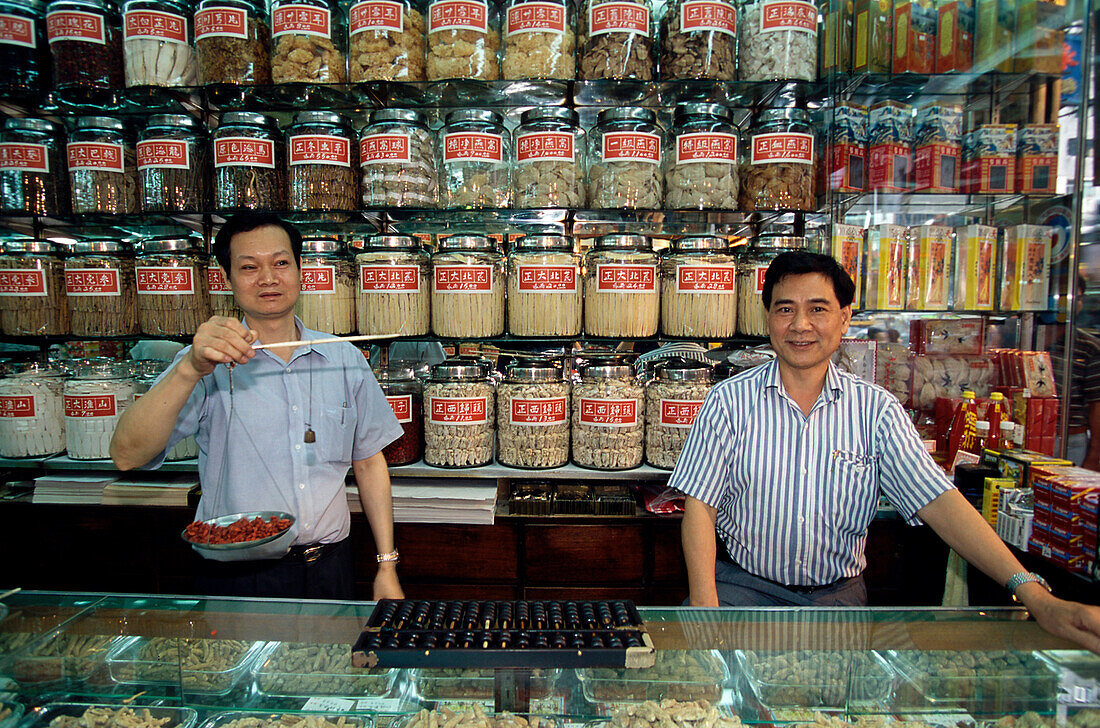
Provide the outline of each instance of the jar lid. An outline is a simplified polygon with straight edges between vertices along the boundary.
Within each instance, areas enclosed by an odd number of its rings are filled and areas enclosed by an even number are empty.
[[[328,124],[341,126],[350,128],[350,122],[347,117],[335,112],[325,111],[303,111],[296,114],[293,118],[292,124]]]
[[[186,114],[158,114],[149,117],[146,129],[157,127],[174,127],[197,131],[204,131],[205,129],[197,118]]]
[[[60,368],[55,366],[50,362],[34,361],[36,362],[13,362],[9,363],[9,373],[7,378],[36,378],[40,377],[59,378],[64,376],[64,371]]]
[[[628,120],[636,120],[654,124],[656,123],[656,117],[654,113],[651,109],[640,107],[621,107],[603,110],[599,113],[597,119],[597,124],[601,124],[606,122]]]
[[[263,127],[278,130],[278,124],[275,118],[261,113],[244,111],[224,112],[220,119],[219,128],[231,125],[239,125]]]
[[[71,251],[76,254],[115,253],[124,253],[129,252],[128,246],[120,241],[114,240],[80,240],[71,245]]]
[[[632,234],[609,234],[598,237],[595,241],[594,248],[603,250],[616,249],[647,250],[651,250],[651,242],[648,236]]]
[[[683,117],[694,116],[710,116],[717,117],[725,121],[732,121],[732,111],[727,107],[719,104],[701,103],[685,103],[677,106],[674,115],[676,122],[679,122]]]
[[[671,246],[673,250],[678,252],[699,251],[721,251],[728,250],[728,244],[726,240],[720,237],[714,236],[687,236],[672,241]]]
[[[758,118],[759,123],[765,123],[777,121],[794,121],[809,124],[810,117],[807,111],[799,108],[773,108],[763,110],[760,114]]]
[[[74,371],[73,378],[79,380],[104,379],[125,379],[130,377],[130,371],[127,364],[119,362],[108,362],[110,363],[94,364],[79,367]]]
[[[471,234],[458,234],[456,235],[451,235],[441,240],[439,244],[441,250],[462,250],[466,249],[479,250],[495,250],[494,242],[487,236]]]
[[[564,382],[562,369],[549,359],[538,357],[521,357],[507,367],[506,381],[518,383]]]
[[[361,246],[356,246],[366,250],[387,249],[394,249],[415,250],[420,248],[420,244],[418,239],[412,236],[398,235],[377,235],[366,238],[361,242]]]
[[[774,249],[803,249],[807,247],[807,238],[803,236],[797,236],[780,233],[761,233],[754,238],[752,246],[757,248]]]
[[[425,115],[419,111],[408,109],[380,109],[372,112],[368,118],[368,126],[372,124],[384,122],[400,122],[416,124],[423,127],[427,127],[427,119]]]
[[[579,115],[575,110],[559,106],[553,106],[551,107],[538,107],[526,110],[521,114],[520,123],[525,124],[538,121],[559,120],[574,125],[579,124]]]
[[[57,6],[73,6],[93,8],[97,10],[116,11],[117,7],[115,3],[108,0],[54,0],[47,5],[47,12]]]
[[[377,382],[416,382],[415,372],[412,367],[402,366],[392,366],[379,372],[376,377]]]
[[[121,132],[125,132],[125,125],[123,121],[112,117],[100,116],[85,116],[77,118],[76,125],[76,129],[104,129]]]
[[[536,235],[526,235],[516,240],[515,245],[516,250],[529,251],[544,250],[569,252],[572,248],[572,244],[569,238],[563,235],[540,234]]]
[[[197,252],[199,245],[199,241],[197,238],[185,237],[171,237],[167,238],[153,238],[140,241],[137,245],[137,253],[142,254],[179,251],[177,252]]]
[[[449,125],[460,122],[473,121],[488,123],[498,125],[503,125],[503,119],[501,115],[494,111],[482,109],[458,109],[447,114],[445,123]]]
[[[56,134],[61,129],[60,125],[45,119],[35,118],[9,118],[5,121],[4,130],[25,130]]]
[[[330,237],[325,237],[312,236],[303,238],[301,253],[338,253],[343,251],[343,244],[338,238]]]
[[[713,371],[711,366],[704,362],[674,357],[657,363],[657,376],[660,381],[683,382],[710,382],[713,378]]]
[[[144,379],[154,379],[166,370],[170,365],[169,361],[158,359],[141,359],[131,362],[131,369],[137,377]]]
[[[199,10],[222,7],[237,8],[241,8],[249,10],[258,15],[262,15],[263,7],[256,3],[249,0],[201,0],[197,8]]]
[[[613,360],[602,360],[596,359],[581,366],[581,374],[583,377],[598,378],[626,378],[633,379],[635,376],[635,370],[633,366],[625,363],[618,363]]]
[[[27,239],[12,239],[4,242],[3,248],[5,253],[12,254],[60,254],[63,249],[59,244],[47,240]]]
[[[471,356],[455,356],[431,367],[431,379],[437,381],[475,381],[487,379],[492,369],[492,365],[488,360]]]

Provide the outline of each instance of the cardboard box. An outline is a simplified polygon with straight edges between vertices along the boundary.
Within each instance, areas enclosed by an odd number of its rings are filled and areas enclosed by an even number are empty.
[[[1016,450],[1003,453],[1000,462],[1001,471],[1004,477],[1013,479],[1022,486],[1032,489],[1031,476],[1032,468],[1052,467],[1059,466],[1070,467],[1074,466],[1070,461],[1027,450]]]
[[[827,0],[819,6],[823,21],[820,35],[819,52],[819,74],[823,78],[839,74],[851,74],[853,67],[853,21],[850,2],[846,0]]]
[[[1030,514],[1012,514],[1001,510],[998,514],[996,525],[996,531],[1003,541],[1021,550],[1026,550],[1032,533],[1032,519]]]
[[[983,351],[985,319],[972,317],[955,319],[923,318],[912,319],[910,326],[910,346],[917,355],[933,354],[952,355],[981,355]]]
[[[995,70],[1011,73],[1014,67],[1014,54],[1016,26],[1016,0],[976,0],[975,54],[973,71],[980,72]]]
[[[855,0],[854,23],[853,71],[858,74],[869,73],[889,73],[891,69],[891,60],[893,45],[894,8],[892,0]]]
[[[935,68],[936,73],[967,72],[972,68],[974,51],[975,13],[974,0],[937,0],[937,13],[938,17]]]
[[[861,288],[864,280],[863,271],[863,255],[864,231],[861,227],[850,225],[835,223],[832,226],[831,249],[831,255],[838,261],[852,279],[856,286],[854,299],[852,305],[854,309],[862,308]]]
[[[1029,124],[1020,127],[1017,140],[1016,191],[1025,194],[1055,194],[1057,190],[1058,170],[1058,150],[1059,128],[1057,124]]]
[[[869,154],[868,189],[886,192],[904,192],[909,189],[912,163],[913,117],[912,106],[897,101],[887,100],[872,105],[868,113],[868,144]]]
[[[1002,263],[1002,282],[999,309],[1005,311],[1045,310],[1049,307],[1050,261],[1054,230],[1046,226],[1022,224],[1003,228],[1002,235],[1001,257]]]
[[[1016,124],[988,124],[971,131],[964,146],[964,155],[962,191],[971,194],[998,194],[1011,193],[1015,190],[1016,164]]]
[[[909,252],[908,230],[903,226],[883,224],[874,226],[867,231],[867,270],[864,303],[866,308],[876,310],[901,310],[905,308],[907,293],[907,272]]]
[[[953,310],[962,311],[986,311],[994,309],[995,301],[998,238],[996,227],[981,225],[969,225],[956,228]]]
[[[931,0],[894,0],[894,23],[892,72],[898,73],[931,74],[935,72],[935,47],[937,14]]]
[[[948,105],[934,105],[918,109],[914,139],[914,165],[913,182],[915,191],[953,193],[958,191],[960,182],[962,129],[963,118],[961,107]]]
[[[1036,0],[1018,0],[1016,19],[1014,71],[1018,73],[1040,73],[1060,76],[1062,72],[1064,33],[1061,27],[1064,2],[1058,3],[1040,2]]]
[[[911,239],[909,254],[909,277],[907,301],[907,310],[947,310],[950,294],[950,264],[953,257],[953,229],[947,226],[931,225],[914,226],[910,231]]]
[[[844,103],[837,106],[833,116],[833,142],[827,171],[829,188],[841,192],[860,192],[866,189],[867,181],[867,148],[868,136],[866,107],[852,103]]]
[[[1001,491],[1005,489],[1011,489],[1015,487],[1015,481],[1004,478],[987,478],[984,482],[982,505],[982,515],[990,525],[996,527],[999,514],[999,506]]]

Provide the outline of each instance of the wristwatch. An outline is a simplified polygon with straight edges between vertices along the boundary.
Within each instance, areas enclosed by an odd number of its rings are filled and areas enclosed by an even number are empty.
[[[377,562],[380,564],[385,563],[397,563],[400,559],[398,549],[394,549],[392,552],[386,553],[381,553],[376,555]]]
[[[1011,593],[1014,599],[1016,598],[1016,590],[1025,583],[1034,582],[1039,584],[1049,592],[1052,592],[1050,585],[1043,577],[1036,573],[1032,572],[1019,572],[1014,574],[1006,581],[1005,586]]]

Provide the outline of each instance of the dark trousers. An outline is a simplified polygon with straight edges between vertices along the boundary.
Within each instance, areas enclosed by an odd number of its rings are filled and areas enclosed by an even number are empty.
[[[720,606],[867,606],[867,590],[862,575],[837,581],[831,584],[809,589],[799,587],[791,588],[749,573],[730,558],[719,540],[715,572],[717,593]]]
[[[230,596],[348,600],[354,599],[354,570],[350,538],[337,543],[325,545],[316,560],[309,560],[310,554],[307,547],[294,547],[284,558],[257,561],[225,562],[202,560],[196,579],[197,594],[208,596]]]

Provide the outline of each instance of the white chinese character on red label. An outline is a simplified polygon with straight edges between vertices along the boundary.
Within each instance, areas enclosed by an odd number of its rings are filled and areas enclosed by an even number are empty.
[[[577,292],[577,271],[575,266],[565,265],[518,265],[516,274],[518,278],[518,290],[532,292]]]
[[[632,400],[581,398],[579,406],[580,411],[579,418],[581,423],[594,426],[617,427],[635,426],[637,422],[637,400]]]
[[[431,422],[442,424],[467,425],[483,424],[487,423],[487,399],[483,397],[463,397],[451,398],[429,397],[429,418]]]
[[[502,139],[500,135],[477,132],[458,132],[444,135],[444,161],[478,160],[477,161],[499,162],[503,161],[502,148]]]
[[[121,296],[120,271],[116,268],[67,268],[65,271],[66,295],[75,297],[86,296]]]
[[[814,4],[797,0],[766,0],[762,6],[760,22],[760,28],[761,32],[786,31],[795,31],[816,34],[817,30],[817,9]]]
[[[736,272],[733,266],[724,267],[714,266],[677,266],[677,291],[685,293],[734,293],[736,289]]]
[[[233,295],[225,279],[224,272],[219,265],[212,265],[207,268],[207,280],[208,292],[213,295]]]
[[[757,266],[755,272],[755,279],[756,283],[755,288],[757,294],[762,294],[764,288],[765,276],[769,266]]]
[[[138,294],[149,295],[171,295],[194,294],[192,268],[161,266],[135,266],[136,289]]]
[[[124,173],[124,149],[122,145],[117,144],[94,142],[69,142],[67,146],[68,169],[71,171],[89,169],[120,173]]]
[[[378,164],[396,162],[410,162],[410,136],[403,134],[373,134],[365,136],[360,139],[360,165],[365,166],[371,164]]]
[[[138,142],[136,150],[137,166],[139,170],[154,168],[189,169],[190,156],[187,142],[180,140],[149,140]]]
[[[676,164],[699,163],[726,163],[733,164],[737,162],[737,138],[734,134],[711,132],[706,133],[698,133],[682,134],[676,137]]]
[[[0,296],[11,297],[34,296],[47,296],[45,272],[41,270],[17,269],[1,269],[0,274]]]
[[[95,417],[112,417],[116,415],[116,403],[114,395],[64,395],[64,412],[66,417],[84,418]]]
[[[702,400],[669,400],[661,399],[660,404],[660,410],[661,424],[668,427],[679,428],[690,428],[694,421],[703,403]]]
[[[711,31],[723,33],[732,36],[736,36],[736,8],[730,3],[712,0],[688,0],[681,5],[681,32],[704,31]]]
[[[236,166],[253,166],[274,169],[275,165],[274,156],[274,141],[246,137],[226,137],[214,140],[214,157],[215,167]]]
[[[575,159],[574,138],[571,133],[563,132],[538,132],[523,134],[516,137],[516,163],[522,163],[540,161],[567,161],[572,163]]]
[[[0,398],[0,417],[17,418],[33,418],[35,415],[34,396],[5,396]]]
[[[34,22],[31,18],[7,14],[0,14],[0,44],[14,45],[33,49],[36,48]]]
[[[420,287],[420,270],[417,266],[360,265],[360,287],[363,292],[418,291]]]
[[[814,138],[812,134],[792,133],[777,133],[757,134],[752,137],[751,154],[751,164],[791,163],[812,164],[814,160]]]
[[[50,173],[48,151],[46,145],[25,143],[6,142],[0,144],[0,169],[19,169],[27,172]]]
[[[301,293],[306,294],[335,294],[335,265],[307,265],[303,264],[301,268]]]
[[[627,291],[632,292],[656,290],[656,265],[639,265],[599,264],[597,268],[597,291]]]
[[[387,396],[386,399],[399,423],[410,423],[412,420],[412,395],[399,395],[397,396]]]
[[[553,397],[549,398],[535,398],[527,399],[515,398],[511,399],[510,424],[515,425],[538,426],[547,426],[565,423],[567,418],[565,397]]]
[[[289,162],[291,166],[303,164],[323,164],[337,166],[350,167],[350,140],[342,137],[323,135],[297,135],[289,138]]]
[[[544,32],[563,33],[565,29],[565,8],[563,4],[559,4],[547,2],[523,2],[511,6],[507,12],[506,35],[510,36],[518,33],[537,32]]]
[[[442,0],[431,4],[429,10],[429,33],[442,30],[456,30],[467,29],[482,32],[487,32],[487,3],[474,0]]]
[[[225,7],[200,10],[194,15],[196,40],[209,37],[228,37],[248,40],[247,15],[245,10]]]
[[[593,4],[588,7],[589,32],[591,36],[609,33],[629,33],[640,34],[648,37],[650,33],[650,13],[647,5],[631,2],[608,2],[600,4]]]
[[[656,164],[660,164],[660,149],[661,141],[659,135],[645,132],[610,132],[603,135],[602,140],[602,156],[605,161],[620,160],[630,160]]]
[[[328,39],[330,35],[330,11],[324,8],[308,5],[285,5],[272,10],[272,30],[273,37],[289,34],[308,35]]]
[[[124,13],[124,35],[125,39],[138,38],[153,38],[186,44],[188,40],[185,19],[180,16],[164,12],[149,10],[135,10]]]
[[[441,265],[434,268],[434,287],[437,292],[483,293],[492,291],[493,287],[492,265]]]
[[[58,11],[49,13],[46,17],[48,42],[67,41],[79,41],[106,44],[104,19],[102,15],[79,11]]]
[[[367,30],[403,32],[404,8],[402,3],[385,0],[369,0],[365,2],[360,2],[352,6],[349,12],[349,26],[350,36]]]

